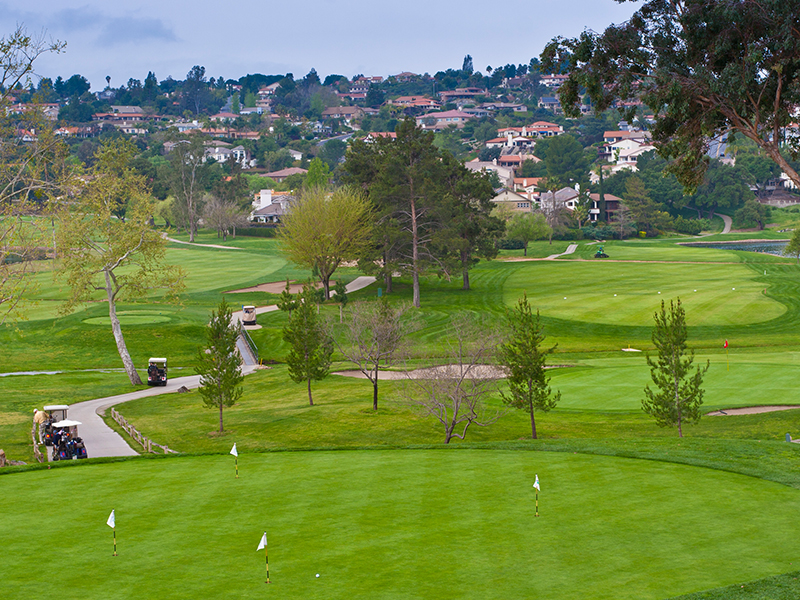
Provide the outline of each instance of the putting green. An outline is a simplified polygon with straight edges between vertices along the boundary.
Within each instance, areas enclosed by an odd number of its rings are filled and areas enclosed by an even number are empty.
[[[712,363],[704,379],[703,387],[706,391],[703,402],[703,412],[724,408],[770,405],[800,405],[800,389],[796,386],[800,375],[800,352],[768,353],[735,352],[726,360],[725,354],[697,354],[694,365],[704,366],[707,359]],[[619,353],[623,356],[616,358],[582,360],[579,366],[551,371],[551,387],[562,391],[562,399],[558,406],[560,409],[641,411],[644,386],[654,387],[644,353]]]
[[[464,450],[281,453],[239,456],[240,479],[234,479],[232,456],[185,457],[33,472],[0,477],[3,496],[15,500],[6,504],[0,530],[4,558],[0,566],[4,599],[36,598],[54,582],[77,598],[262,598],[265,593],[277,598],[462,598],[657,599],[789,571],[800,557],[800,544],[794,526],[800,505],[800,490],[735,474],[667,463],[560,453]],[[264,554],[255,549],[264,530],[269,534],[272,587],[264,588]],[[119,557],[112,557],[112,534],[105,521],[115,508]],[[537,473],[541,481],[540,518],[534,517],[532,480]]]
[[[504,302],[511,306],[526,291],[533,305],[548,317],[604,324],[652,325],[653,314],[659,307],[662,300],[666,302],[679,296],[686,311],[688,325],[736,325],[765,322],[777,318],[786,312],[785,306],[765,296],[763,292],[767,286],[752,269],[744,265],[668,264],[561,262],[518,263],[504,285]]]

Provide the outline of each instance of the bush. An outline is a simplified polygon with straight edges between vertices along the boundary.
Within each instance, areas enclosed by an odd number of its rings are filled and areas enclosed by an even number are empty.
[[[274,238],[277,234],[277,228],[273,226],[254,226],[250,227],[241,227],[236,229],[236,236],[244,236],[268,238]]]
[[[610,239],[614,237],[614,232],[612,228],[603,224],[598,226],[588,225],[581,228],[581,232],[585,238],[598,240],[601,239]]]
[[[686,219],[682,216],[678,216],[673,223],[675,230],[680,233],[692,235],[698,235],[701,231],[710,229],[711,225],[710,221],[706,219]]]
[[[523,242],[516,240],[504,238],[496,241],[496,248],[504,250],[515,250],[524,248]]]

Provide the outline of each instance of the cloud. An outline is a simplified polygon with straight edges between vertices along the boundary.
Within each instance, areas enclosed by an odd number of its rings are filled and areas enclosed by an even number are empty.
[[[152,18],[121,17],[103,20],[97,42],[108,45],[114,45],[126,43],[139,43],[146,41],[177,42],[178,38],[173,30],[160,20]]]

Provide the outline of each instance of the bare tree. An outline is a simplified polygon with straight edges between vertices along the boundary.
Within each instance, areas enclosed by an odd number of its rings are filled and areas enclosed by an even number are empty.
[[[454,336],[449,342],[448,362],[420,372],[410,372],[402,394],[406,399],[420,408],[425,415],[435,417],[444,428],[446,444],[454,437],[464,440],[470,425],[487,426],[495,422],[502,414],[499,410],[490,415],[484,408],[485,400],[497,391],[497,378],[499,374],[490,364],[498,339],[465,316],[459,315],[451,319],[450,329]]]
[[[10,97],[18,86],[31,87],[34,74],[34,62],[44,54],[60,52],[66,46],[63,42],[47,40],[43,36],[31,37],[23,27],[19,26],[11,34],[0,38],[0,323],[20,317],[19,304],[24,294],[33,284],[32,276],[37,259],[43,258],[50,243],[47,239],[49,219],[39,218],[49,212],[51,199],[62,195],[70,175],[65,163],[68,153],[66,146],[53,132],[50,124],[39,110],[31,110],[18,114],[9,110]]]
[[[211,196],[204,202],[203,215],[205,225],[214,229],[217,231],[217,236],[222,237],[225,242],[229,233],[233,231],[235,236],[235,228],[246,222],[248,211],[240,207],[236,201],[221,199],[215,196]]]
[[[204,190],[204,180],[206,173],[203,139],[196,134],[191,140],[181,140],[173,147],[171,159],[172,168],[171,187],[176,200],[173,210],[175,216],[180,218],[189,233],[190,242],[194,242],[198,227],[198,223]]]
[[[403,355],[408,336],[417,326],[417,320],[407,314],[410,307],[407,303],[397,304],[390,304],[385,297],[376,302],[359,301],[352,305],[347,325],[342,339],[334,338],[337,347],[347,360],[353,362],[356,366],[373,385],[373,409],[378,410],[378,394],[379,368],[391,366]]]

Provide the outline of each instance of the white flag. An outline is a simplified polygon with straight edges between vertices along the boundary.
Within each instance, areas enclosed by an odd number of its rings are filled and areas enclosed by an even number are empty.
[[[115,510],[112,510],[110,515],[107,521],[107,525],[112,528],[115,528]]]
[[[235,442],[230,452],[230,454],[236,456],[234,457],[238,457],[238,453],[236,448],[236,444]]]
[[[539,481],[538,474],[536,474],[535,479],[533,486],[538,491],[540,491],[540,486]]]
[[[258,546],[257,551],[259,551],[267,546],[267,536],[266,532],[265,532],[262,537]]]

